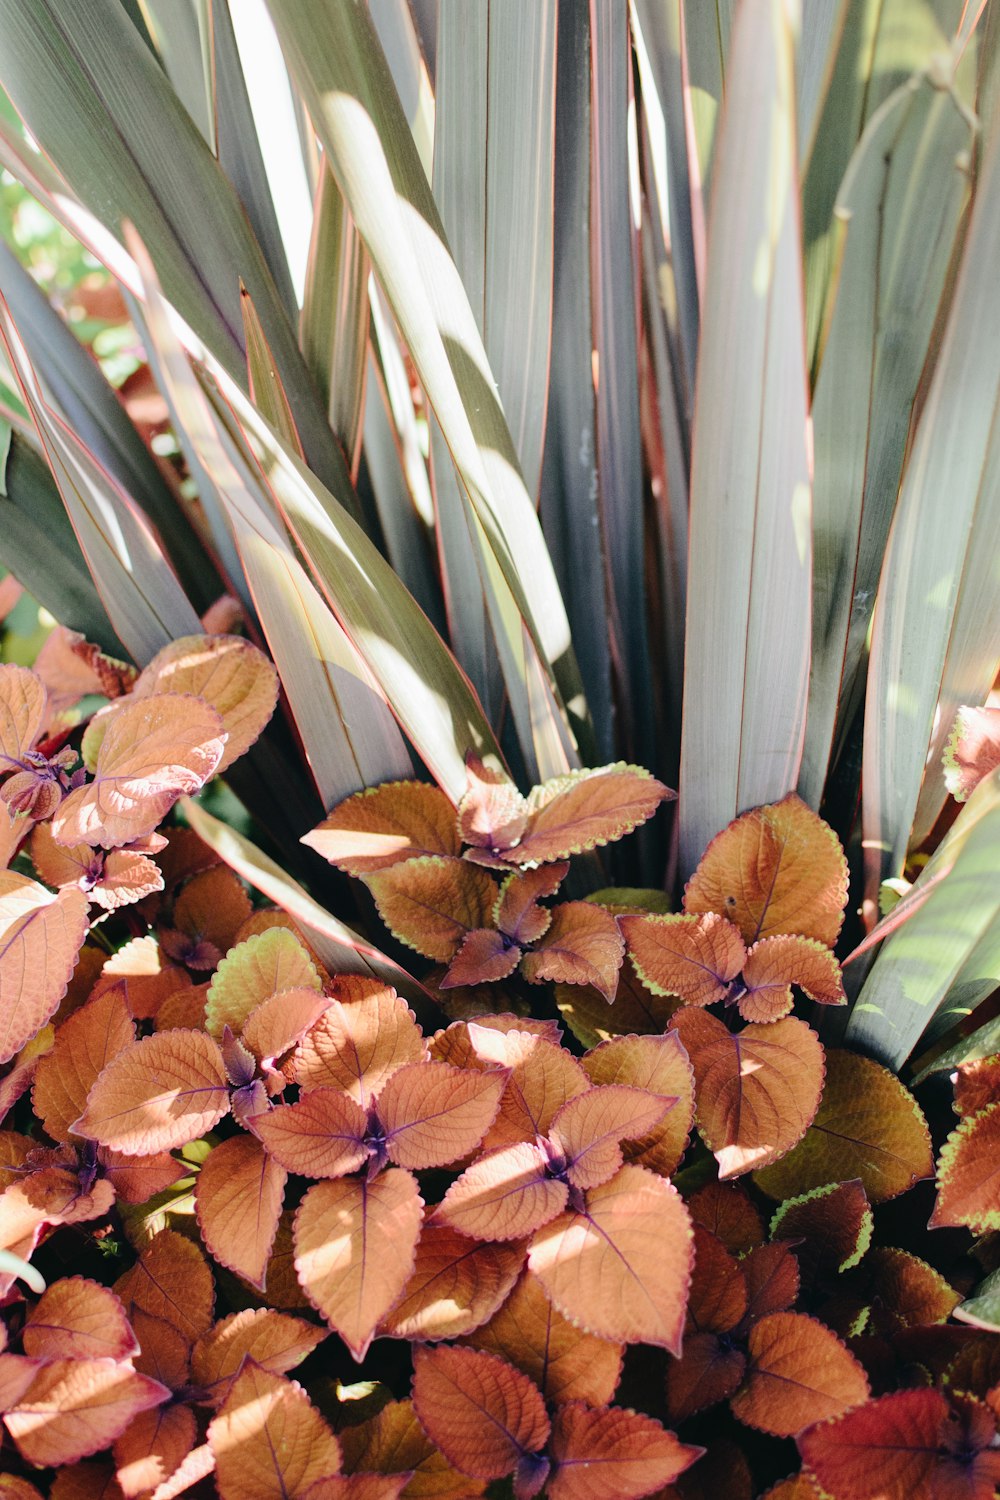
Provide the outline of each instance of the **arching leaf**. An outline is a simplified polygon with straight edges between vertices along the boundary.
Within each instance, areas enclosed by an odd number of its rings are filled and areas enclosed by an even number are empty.
[[[82,892],[68,887],[54,895],[36,882],[10,871],[0,871],[0,1063],[7,1061],[40,1031],[56,1010],[67,988],[87,931],[87,901]]]
[[[52,1049],[39,1061],[35,1076],[33,1095],[33,1109],[54,1141],[68,1141],[72,1136],[71,1125],[85,1110],[89,1091],[105,1066],[135,1040],[135,1029],[125,1003],[123,987],[114,985],[74,1013],[59,1027]]]
[[[378,1119],[385,1132],[388,1157],[399,1166],[420,1169],[442,1166],[469,1155],[480,1142],[493,1122],[507,1079],[506,1073],[467,1072],[442,1062],[423,1062],[405,1065],[390,1077],[378,1097]]]
[[[340,1447],[335,1437],[300,1385],[261,1368],[250,1360],[233,1382],[227,1397],[208,1429],[208,1443],[215,1460],[220,1500],[245,1500],[250,1493],[262,1500],[283,1500],[302,1493],[313,1481],[340,1470]]]
[[[139,1347],[121,1301],[108,1289],[87,1278],[75,1276],[60,1279],[49,1287],[29,1313],[23,1332],[22,1343],[25,1354],[40,1360],[59,1359],[102,1359],[127,1360],[139,1352]]]
[[[712,840],[685,890],[684,907],[690,913],[719,912],[737,925],[748,944],[781,932],[809,937],[832,947],[839,933],[847,897],[847,863],[835,833],[794,792],[777,803],[743,814]]]
[[[475,1478],[494,1479],[513,1473],[524,1456],[543,1452],[551,1431],[542,1396],[529,1377],[494,1355],[464,1348],[416,1348],[414,1355],[413,1405],[423,1428],[455,1467]]]
[[[379,1322],[395,1304],[412,1272],[423,1207],[415,1181],[409,1173],[393,1167],[370,1181],[346,1179],[318,1183],[307,1192],[297,1212],[294,1229],[296,1274],[310,1301],[342,1338],[357,1361],[363,1358]]]
[[[105,1068],[89,1092],[85,1112],[71,1127],[75,1133],[109,1147],[136,1155],[150,1155],[182,1146],[211,1130],[229,1109],[229,1094],[222,1056],[216,1043],[202,1032],[173,1030],[154,1034],[125,1048]]]
[[[611,1181],[588,1192],[583,1213],[566,1212],[536,1232],[529,1253],[529,1265],[558,1310],[587,1331],[614,1341],[651,1343],[679,1354],[692,1264],[692,1230],[685,1207],[673,1185],[639,1167],[625,1165]]]
[[[911,1095],[891,1072],[862,1055],[839,1050],[827,1052],[827,1075],[822,1100],[811,1127],[796,1148],[778,1164],[764,1167],[754,1179],[770,1196],[780,1199],[830,1182],[860,1179],[873,1205],[901,1194],[933,1171],[930,1137],[922,1112]],[[780,1025],[801,1024],[785,1020]]]
[[[745,1384],[732,1399],[733,1413],[746,1424],[781,1437],[794,1436],[809,1425],[840,1414],[867,1401],[870,1392],[863,1368],[835,1335],[817,1320],[795,1313],[779,1312],[759,1320],[750,1331],[748,1345],[750,1364]]]
[[[704,1011],[684,1009],[672,1017],[692,1063],[696,1080],[697,1120],[700,1133],[717,1158],[722,1179],[736,1176],[783,1156],[801,1139],[819,1104],[824,1074],[823,1050],[814,1032],[800,1020],[788,1017],[768,1025],[749,1025],[733,1035],[718,1018]]]
[[[260,1368],[274,1374],[283,1374],[298,1366],[327,1335],[325,1330],[296,1317],[268,1308],[258,1308],[234,1313],[222,1319],[196,1341],[191,1354],[191,1379],[206,1390],[207,1399],[216,1407],[225,1399],[245,1360],[249,1358]]]
[[[410,780],[367,788],[342,801],[302,841],[349,875],[362,876],[421,855],[458,855],[460,846],[455,810],[447,795],[437,787]]]
[[[331,988],[331,1004],[300,1044],[294,1056],[294,1080],[304,1089],[335,1087],[344,1091],[366,1108],[396,1070],[420,1059],[424,1053],[423,1038],[413,1013],[391,988],[375,980],[339,975]]]
[[[424,1225],[417,1247],[413,1272],[396,1307],[381,1324],[380,1332],[417,1341],[459,1338],[488,1321],[506,1299],[523,1265],[525,1252],[522,1244],[482,1244],[463,1236],[445,1224],[430,1221]]]
[[[286,1171],[252,1136],[236,1135],[214,1147],[201,1166],[195,1185],[195,1207],[204,1244],[216,1260],[263,1292],[265,1288],[266,1270],[282,1210]]]
[[[207,701],[219,714],[227,739],[217,770],[222,772],[249,749],[269,722],[277,701],[278,675],[270,661],[251,642],[233,635],[205,635],[180,637],[158,652],[143,670],[132,690],[133,699],[167,693],[193,695]]]
[[[614,915],[591,902],[563,902],[552,909],[552,922],[532,951],[524,955],[521,964],[521,973],[531,983],[549,981],[570,984],[588,984],[599,990],[610,1003],[614,997],[625,946]]]
[[[52,821],[53,834],[59,843],[85,843],[110,848],[144,837],[155,829],[180,796],[198,791],[217,769],[225,748],[225,733],[218,713],[202,700],[186,695],[162,694],[116,706],[98,753],[94,780],[73,792],[63,801]]]

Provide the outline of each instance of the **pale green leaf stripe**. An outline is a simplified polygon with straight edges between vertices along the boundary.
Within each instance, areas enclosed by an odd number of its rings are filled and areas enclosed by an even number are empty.
[[[871,1054],[894,1070],[900,1067],[943,1006],[947,1007],[949,1024],[965,1016],[1000,983],[1000,773],[996,773],[980,785],[961,812],[944,843],[928,863],[914,889],[931,880],[943,861],[954,860],[953,866],[911,917],[885,941],[852,1010],[845,1037],[848,1044]]]
[[[47,405],[6,304],[0,298],[0,330],[25,403],[29,409],[87,565],[117,636],[137,664],[144,665],[171,639],[200,631],[200,620],[175,577],[145,516]]]
[[[680,860],[682,877],[691,873],[711,838],[743,809],[779,799],[797,783],[804,729],[810,641],[811,524],[795,142],[793,49],[783,0],[747,0],[737,14],[730,45],[725,112],[717,140],[693,442],[685,679],[680,776]]]
[[[891,95],[873,117],[856,152],[838,198],[836,216],[845,237],[837,292],[814,397],[814,550],[813,649],[805,747],[798,791],[815,809],[819,806],[834,743],[834,724],[849,722],[885,547],[897,495],[913,405],[968,192],[968,174],[962,163],[972,145],[970,124],[951,96],[919,76]]]
[[[492,623],[506,635],[502,652],[506,673],[515,673],[524,655],[519,637],[522,618],[531,632],[532,646],[554,670],[565,702],[579,704],[582,696],[565,613],[531,499],[526,491],[473,315],[448,250],[437,210],[365,7],[354,0],[332,9],[313,0],[271,0],[271,10],[284,48],[446,438],[488,546],[481,567],[500,571],[521,619],[506,609]],[[517,691],[517,683],[507,676],[508,688]]]
[[[928,781],[921,823],[941,800],[941,753],[959,704],[983,702],[992,685],[1000,655],[1000,331],[1000,298],[996,296],[995,251],[1000,239],[1000,118],[996,119],[986,146],[948,323],[924,408],[913,440],[887,550],[874,615],[865,715],[862,817],[866,859],[866,893],[873,897],[883,877],[901,874],[925,775]]]

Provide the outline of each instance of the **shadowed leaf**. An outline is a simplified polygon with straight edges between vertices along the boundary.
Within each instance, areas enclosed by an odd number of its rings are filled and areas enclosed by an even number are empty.
[[[425,1223],[417,1247],[413,1272],[397,1305],[381,1325],[380,1332],[396,1337],[420,1341],[459,1338],[486,1323],[506,1299],[524,1263],[524,1247],[517,1244],[483,1244],[470,1240],[443,1223]]]
[[[562,903],[553,908],[551,924],[534,949],[522,958],[521,973],[531,983],[550,981],[569,984],[587,984],[599,990],[609,1002],[613,1000],[625,948],[615,917],[609,912],[588,902],[580,901]]]
[[[541,1395],[529,1377],[492,1354],[467,1349],[443,1348],[417,1348],[414,1355],[413,1405],[421,1423],[432,1440],[455,1467],[475,1478],[494,1479],[513,1473],[523,1455],[541,1453],[549,1438],[550,1424]]]
[[[239,943],[227,953],[220,963],[212,980],[205,1007],[207,1029],[213,1036],[220,1037],[226,1024],[239,1032],[255,1008],[278,991],[305,988],[319,992],[321,984],[316,968],[304,946],[294,934],[283,928],[272,928]]]
[[[949,1136],[942,1150],[937,1169],[938,1194],[930,1226],[963,1225],[981,1234],[1000,1226],[1000,1103],[994,1103],[978,1113],[966,1117]]]
[[[214,1147],[200,1168],[195,1187],[195,1207],[204,1244],[215,1259],[263,1293],[265,1286],[266,1270],[282,1209],[286,1172],[252,1136],[236,1135]]]
[[[473,1480],[457,1472],[426,1436],[416,1417],[410,1400],[389,1402],[374,1418],[341,1434],[345,1465],[350,1471],[365,1470],[388,1474],[408,1471],[414,1475],[407,1487],[413,1500],[463,1500],[483,1494],[486,1482]]]
[[[340,1450],[336,1439],[301,1387],[248,1361],[233,1383],[227,1398],[208,1428],[208,1442],[215,1459],[220,1500],[244,1500],[250,1493],[262,1500],[283,1500],[301,1493],[315,1480],[340,1470]]]
[[[206,1389],[211,1405],[218,1406],[227,1395],[246,1358],[250,1359],[260,1368],[274,1374],[283,1374],[299,1365],[327,1335],[325,1330],[296,1317],[268,1308],[259,1308],[233,1313],[219,1321],[196,1341],[191,1355],[191,1379]]]
[[[682,1444],[675,1435],[646,1414],[614,1407],[594,1410],[579,1401],[560,1408],[554,1419],[550,1450],[556,1469],[546,1488],[551,1500],[621,1500],[650,1494],[652,1486],[661,1487],[670,1483],[700,1457],[702,1449]]]
[[[114,1283],[113,1290],[133,1317],[136,1306],[150,1316],[162,1319],[192,1340],[211,1326],[214,1301],[214,1285],[211,1271],[200,1248],[173,1230],[162,1230],[142,1252],[136,1265]]]
[[[366,881],[375,899],[382,920],[397,939],[424,956],[442,962],[451,959],[468,932],[488,925],[499,890],[496,882],[486,871],[460,859],[441,856],[420,856],[371,873]]]
[[[197,1438],[197,1425],[193,1412],[185,1405],[170,1405],[138,1413],[115,1442],[113,1450],[117,1481],[126,1500],[137,1500],[170,1478],[195,1445]]]

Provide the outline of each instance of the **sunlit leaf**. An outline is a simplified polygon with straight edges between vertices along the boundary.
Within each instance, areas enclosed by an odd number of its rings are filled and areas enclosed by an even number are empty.
[[[204,1244],[215,1259],[263,1292],[265,1284],[266,1269],[282,1209],[286,1170],[268,1155],[258,1141],[247,1135],[236,1135],[214,1147],[201,1166],[195,1186],[195,1207]]]
[[[660,802],[676,795],[641,768],[619,762],[609,766],[573,772],[535,787],[527,800],[528,826],[514,847],[499,850],[514,864],[562,860],[624,837],[650,818]]]
[[[212,1405],[218,1406],[227,1395],[246,1358],[250,1358],[260,1368],[275,1374],[284,1374],[299,1365],[326,1336],[326,1330],[268,1307],[233,1313],[219,1321],[196,1341],[191,1356],[191,1376],[193,1381],[204,1388]]]
[[[814,940],[798,936],[779,935],[756,942],[750,950],[742,972],[746,992],[739,996],[736,1004],[745,1020],[765,1022],[787,1013],[792,1004],[791,983],[811,999],[828,1004],[846,1004],[846,999],[839,965],[828,948]]]
[[[220,1037],[226,1024],[239,1031],[255,1008],[278,991],[303,988],[319,991],[322,986],[316,968],[304,946],[291,931],[278,927],[248,938],[231,949],[221,961],[212,980],[206,1003],[206,1027],[213,1036]]]
[[[271,1157],[288,1171],[311,1178],[330,1178],[344,1176],[360,1168],[367,1160],[367,1115],[355,1100],[336,1089],[323,1087],[302,1094],[295,1103],[282,1105],[252,1117],[251,1126]]]
[[[423,1057],[424,1042],[413,1013],[395,991],[375,980],[339,975],[331,988],[331,1004],[295,1051],[294,1078],[302,1089],[333,1087],[343,1090],[365,1108],[396,1070]]]
[[[122,987],[113,986],[69,1017],[58,1029],[53,1047],[39,1062],[34,1081],[33,1106],[46,1131],[56,1141],[68,1141],[72,1134],[71,1125],[84,1113],[90,1089],[105,1066],[135,1040],[135,1027],[127,1010]]]
[[[702,1449],[682,1444],[674,1434],[643,1413],[613,1407],[595,1411],[583,1402],[574,1402],[559,1409],[554,1418],[550,1450],[556,1469],[546,1488],[551,1500],[612,1500],[649,1494],[652,1486],[666,1486],[700,1457]]]
[[[863,1368],[834,1334],[813,1318],[780,1311],[758,1321],[748,1334],[749,1368],[744,1386],[732,1399],[733,1413],[746,1424],[782,1437],[793,1436],[815,1422],[838,1415],[868,1400],[869,1388]]]
[[[517,1239],[525,1237],[560,1213],[569,1199],[568,1185],[552,1176],[547,1153],[537,1143],[525,1141],[484,1153],[450,1186],[434,1215],[434,1220],[476,1240]]]
[[[588,984],[599,990],[609,1002],[613,1000],[625,948],[615,917],[609,912],[588,902],[563,902],[552,909],[552,922],[533,950],[522,958],[521,971],[529,982],[551,981],[570,984]]]
[[[676,1032],[672,1031],[663,1036],[626,1036],[610,1039],[596,1047],[582,1059],[582,1064],[594,1085],[629,1085],[672,1102],[660,1122],[640,1138],[627,1141],[622,1145],[625,1159],[648,1168],[662,1176],[669,1176],[676,1169],[686,1149],[694,1115],[694,1078],[689,1060]]]
[[[278,676],[269,660],[250,642],[234,635],[183,636],[161,650],[144,669],[131,692],[135,699],[163,693],[194,695],[206,701],[218,712],[227,738],[217,771],[222,772],[250,748],[271,718],[277,700]]]
[[[369,874],[366,881],[375,899],[381,918],[396,938],[425,956],[440,961],[449,961],[468,932],[488,925],[498,893],[497,883],[486,871],[458,858],[439,856],[419,856]]]
[[[41,1466],[70,1463],[107,1447],[137,1413],[168,1400],[170,1392],[157,1382],[112,1359],[61,1359],[43,1366],[21,1401],[2,1418],[24,1459]]]
[[[467,1156],[481,1141],[494,1120],[507,1079],[506,1073],[465,1072],[442,1062],[423,1062],[408,1065],[393,1073],[378,1096],[378,1119],[385,1133],[387,1155],[397,1166],[420,1169],[442,1166]]]
[[[731,983],[742,970],[747,951],[737,927],[723,916],[709,912],[702,916],[676,914],[620,917],[619,924],[628,946],[629,955],[642,982],[656,994],[676,995],[688,1005],[707,1005],[727,997]]]
[[[456,1338],[469,1333],[492,1318],[511,1290],[523,1266],[525,1252],[522,1244],[479,1244],[444,1224],[431,1222],[424,1225],[417,1247],[413,1272],[396,1307],[383,1322],[379,1331],[396,1337],[420,1341]]]
[[[420,855],[458,855],[460,847],[454,806],[438,787],[410,781],[389,783],[365,789],[341,802],[317,827],[303,837],[303,841],[347,874],[362,875]]]
[[[150,1494],[154,1488],[170,1478],[195,1445],[197,1438],[197,1425],[193,1412],[186,1405],[174,1404],[138,1413],[116,1440],[113,1449],[117,1481],[126,1500]]]
[[[300,1386],[251,1362],[245,1363],[208,1430],[208,1442],[215,1459],[220,1500],[242,1500],[251,1493],[263,1500],[279,1500],[301,1493],[315,1480],[340,1470],[340,1450],[336,1438]]]
[[[549,1139],[553,1150],[566,1161],[565,1173],[567,1181],[578,1189],[593,1188],[610,1179],[623,1163],[622,1142],[637,1141],[649,1134],[670,1107],[671,1101],[637,1088],[617,1084],[596,1087],[568,1101],[557,1113],[550,1128]]]
[[[36,882],[9,870],[0,872],[0,1062],[7,1062],[47,1023],[64,997],[87,931],[87,902],[81,891],[69,888],[54,895]]]
[[[229,1096],[222,1056],[212,1039],[199,1031],[160,1032],[128,1046],[107,1065],[89,1092],[85,1111],[72,1127],[75,1133],[112,1148],[138,1155],[148,1155],[187,1144],[212,1129],[229,1109]]]

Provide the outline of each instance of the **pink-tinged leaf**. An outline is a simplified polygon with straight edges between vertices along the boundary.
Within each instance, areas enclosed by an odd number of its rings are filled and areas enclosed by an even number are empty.
[[[416,1348],[414,1354],[413,1402],[417,1416],[429,1437],[456,1468],[474,1478],[497,1479],[513,1473],[524,1456],[542,1453],[548,1441],[551,1429],[542,1396],[529,1377],[493,1355],[465,1348]]]
[[[206,1028],[214,1037],[221,1037],[226,1024],[239,1033],[256,1008],[278,992],[306,989],[319,993],[322,986],[317,970],[304,946],[294,934],[285,928],[276,927],[243,940],[229,951],[219,964],[210,986],[205,1009]]]
[[[0,1063],[6,1062],[37,1034],[53,1015],[66,992],[88,929],[87,900],[81,891],[67,887],[54,895],[36,882],[11,871],[0,871]]]
[[[0,774],[13,769],[21,769],[20,764],[25,752],[33,747],[45,723],[47,708],[47,695],[45,685],[35,672],[12,664],[5,664],[0,667]]]
[[[326,997],[308,988],[296,988],[278,992],[258,1006],[248,1019],[243,1029],[242,1042],[254,1055],[262,1067],[271,1068],[278,1059],[299,1041],[324,1012],[329,1002]]]
[[[43,1366],[21,1401],[3,1417],[6,1425],[24,1459],[42,1467],[72,1463],[110,1445],[137,1413],[158,1405],[170,1397],[167,1388],[132,1369],[129,1364],[109,1359],[85,1360],[61,1359]]]
[[[738,997],[738,1007],[744,1020],[762,1022],[778,1019],[792,1008],[791,984],[797,985],[810,999],[826,1004],[841,1005],[846,1003],[840,967],[830,950],[818,941],[795,936],[780,935],[761,940],[750,948],[743,971],[744,993]]]
[[[188,1386],[190,1375],[191,1340],[187,1335],[172,1323],[133,1306],[132,1320],[141,1351],[133,1362],[135,1368],[177,1392]]]
[[[158,1008],[154,1021],[154,1029],[159,1031],[175,1029],[205,1029],[205,1004],[210,984],[206,982],[197,986],[189,986],[168,996]]]
[[[227,1398],[208,1428],[208,1443],[214,1456],[220,1500],[285,1500],[302,1494],[315,1480],[340,1471],[341,1457],[338,1441],[299,1385],[248,1362],[234,1381]]]
[[[91,994],[94,999],[112,985],[123,984],[128,1011],[136,1020],[156,1017],[160,1006],[167,998],[192,984],[190,977],[183,968],[170,964],[166,955],[152,936],[131,940],[106,961],[101,974]]]
[[[330,1006],[301,1042],[294,1056],[294,1078],[301,1088],[310,1090],[326,1087],[340,1088],[366,1109],[395,1071],[424,1057],[424,1041],[414,1015],[392,989],[374,980],[339,975],[333,986]]]
[[[683,1355],[679,1360],[671,1361],[666,1371],[666,1413],[671,1422],[680,1423],[732,1396],[740,1386],[746,1370],[746,1355],[739,1345],[713,1332],[696,1332],[685,1336]]]
[[[678,914],[625,916],[618,919],[631,959],[642,982],[656,994],[677,995],[688,1005],[704,1006],[727,998],[732,982],[743,968],[746,950],[738,928],[719,914],[710,913],[700,917]]]
[[[485,1481],[475,1481],[458,1473],[426,1436],[416,1417],[411,1400],[389,1402],[369,1421],[341,1432],[345,1466],[350,1472],[365,1471],[394,1475],[407,1470],[413,1477],[407,1488],[410,1496],[436,1500],[468,1500],[483,1493],[486,1487]]]
[[[607,1085],[593,1088],[571,1100],[558,1111],[550,1127],[549,1140],[556,1155],[566,1160],[565,1172],[568,1182],[578,1189],[593,1188],[609,1180],[623,1163],[622,1141],[638,1141],[656,1126],[670,1107],[670,1101],[624,1085]]]
[[[777,1243],[755,1247],[739,1263],[747,1286],[748,1298],[747,1318],[755,1321],[772,1313],[787,1311],[797,1300],[800,1282],[797,1257],[786,1244]]]
[[[944,776],[946,788],[959,803],[967,800],[981,780],[1000,766],[1000,707],[961,707],[958,713],[944,752]]]
[[[301,1494],[301,1500],[396,1500],[403,1495],[412,1476],[409,1472],[398,1475],[382,1475],[361,1473],[327,1477],[312,1484]]]
[[[369,1157],[365,1141],[367,1118],[365,1111],[348,1096],[335,1089],[321,1088],[303,1094],[296,1103],[277,1107],[252,1118],[251,1127],[270,1155],[288,1171],[311,1178],[339,1178],[359,1169]]]
[[[504,879],[493,916],[497,926],[517,943],[524,944],[537,942],[547,930],[552,920],[552,910],[537,905],[540,899],[555,895],[569,869],[567,861],[524,871],[513,872]]]
[[[828,1328],[814,1319],[797,1313],[781,1312],[760,1319],[749,1333],[749,1371],[743,1387],[732,1399],[732,1410],[741,1422],[780,1437],[792,1437],[811,1424],[840,1414],[869,1400],[868,1380],[860,1363]]]
[[[0,1412],[5,1412],[16,1406],[32,1384],[41,1365],[40,1361],[3,1351],[0,1355]]]
[[[422,1216],[422,1203],[415,1180],[408,1172],[393,1167],[369,1181],[348,1179],[318,1183],[307,1192],[295,1216],[295,1272],[309,1300],[342,1338],[358,1362],[364,1357],[378,1324],[396,1304],[412,1272]]]
[[[723,1180],[766,1165],[787,1153],[801,1139],[817,1111],[824,1081],[824,1052],[813,1030],[791,1016],[767,1025],[750,1025],[734,1035],[714,1016],[702,1010],[683,1009],[673,1017],[695,1072],[698,1129],[718,1160]]]
[[[208,1442],[192,1449],[171,1477],[158,1486],[151,1496],[149,1500],[175,1500],[179,1496],[186,1493],[214,1472],[215,1466],[214,1456]],[[116,1500],[115,1496],[108,1500]]]
[[[84,843],[67,846],[56,843],[48,823],[36,825],[31,837],[31,857],[36,871],[42,880],[55,887],[76,886],[94,902],[107,910],[115,910],[163,889],[163,880],[159,868],[144,852],[131,849],[119,849],[104,853]]]
[[[108,1147],[137,1155],[149,1155],[183,1146],[210,1131],[229,1110],[229,1095],[222,1055],[214,1041],[202,1032],[174,1030],[155,1034],[128,1046],[111,1061],[91,1088],[84,1114],[72,1124],[74,1132]]]
[[[528,799],[529,825],[516,846],[503,849],[507,858],[518,865],[555,862],[622,838],[650,818],[662,801],[676,796],[643,769],[620,762],[603,767],[572,772],[534,788]]]
[[[623,1144],[624,1160],[646,1167],[662,1176],[669,1176],[677,1169],[686,1149],[694,1116],[694,1076],[689,1059],[676,1030],[661,1036],[624,1036],[612,1038],[598,1045],[582,1059],[582,1064],[594,1085],[627,1085],[661,1097],[668,1106],[660,1122],[647,1134]]]
[[[554,1419],[550,1447],[554,1470],[545,1491],[550,1500],[622,1500],[645,1496],[671,1483],[702,1455],[703,1449],[683,1444],[652,1417],[630,1410],[613,1407],[595,1410],[579,1401],[560,1408]]]
[[[502,932],[491,929],[476,929],[465,936],[440,982],[440,988],[444,990],[499,981],[509,976],[516,968],[521,958],[521,950],[516,944],[509,942]]]
[[[135,1157],[101,1147],[97,1154],[103,1176],[113,1187],[118,1201],[130,1204],[144,1203],[152,1197],[170,1187],[188,1174],[188,1167],[165,1152],[147,1157]]]
[[[190,1341],[211,1327],[214,1302],[214,1284],[211,1271],[201,1250],[190,1240],[172,1230],[163,1230],[154,1237],[142,1252],[137,1263],[114,1284],[113,1289],[128,1311],[135,1326],[135,1308],[152,1317],[162,1319],[185,1335]]]
[[[70,1141],[72,1124],[84,1111],[90,1089],[106,1065],[135,1040],[135,1029],[126,1005],[123,986],[113,986],[72,1015],[59,1027],[52,1050],[39,1061],[33,1092],[33,1107],[50,1137],[57,1141]]]
[[[462,1067],[488,1067],[488,1063],[479,1057],[470,1034],[468,1021],[461,1020],[434,1034],[427,1046],[432,1058]],[[507,1012],[481,1015],[475,1018],[475,1024],[482,1030],[493,1030],[504,1034],[514,1031],[520,1031],[540,1037],[557,1045],[561,1045],[563,1033],[557,1021],[540,1020]]]
[[[141,673],[132,690],[133,700],[166,693],[192,695],[207,702],[217,711],[227,738],[223,755],[217,768],[220,773],[243,755],[258,738],[273,714],[278,694],[278,675],[270,661],[251,642],[231,634],[179,637],[157,653]]]
[[[566,1212],[536,1232],[529,1253],[529,1267],[559,1310],[587,1331],[613,1341],[650,1343],[679,1354],[692,1266],[693,1231],[684,1204],[673,1185],[640,1167],[624,1166],[610,1182],[587,1192],[585,1212]]]
[[[440,789],[417,781],[390,782],[353,794],[334,808],[322,822],[301,840],[347,874],[361,876],[422,855],[458,855],[460,846],[454,806]]]
[[[486,1325],[476,1330],[467,1340],[472,1346],[497,1355],[528,1374],[551,1406],[580,1399],[592,1406],[604,1406],[612,1399],[621,1371],[623,1345],[587,1334],[568,1320],[551,1304],[536,1277],[525,1271],[509,1297]]]
[[[963,1117],[973,1115],[1000,1099],[1000,1053],[973,1060],[959,1066],[953,1079],[954,1091],[954,1108],[957,1114]]]
[[[110,849],[151,834],[180,796],[197,791],[214,774],[224,753],[225,734],[220,717],[206,702],[186,695],[166,694],[129,702],[114,711],[98,752],[94,781],[73,792],[63,801],[52,821],[53,834],[59,843],[85,843]]]
[[[552,911],[552,922],[534,950],[522,957],[521,973],[531,983],[550,981],[568,984],[585,984],[596,988],[610,1003],[614,998],[625,948],[616,918],[602,907],[583,901],[560,903]]]
[[[138,676],[137,669],[107,655],[78,632],[57,625],[50,633],[36,658],[35,669],[48,691],[50,718],[77,704],[83,696],[99,695],[114,699],[129,691]]]
[[[259,1308],[230,1314],[197,1340],[191,1355],[191,1380],[204,1389],[207,1400],[216,1407],[225,1399],[246,1358],[250,1358],[260,1368],[275,1374],[286,1373],[300,1364],[327,1336],[327,1331],[296,1317],[268,1308]]]
[[[694,1266],[687,1309],[687,1327],[692,1330],[722,1334],[728,1333],[738,1325],[746,1315],[748,1304],[747,1284],[739,1264],[717,1237],[697,1223],[694,1227]]]
[[[250,1135],[236,1135],[214,1147],[202,1165],[195,1186],[195,1207],[204,1244],[215,1259],[263,1293],[266,1271],[282,1208],[287,1171],[266,1153],[262,1145]]]
[[[477,1240],[511,1240],[523,1238],[555,1217],[565,1207],[569,1194],[568,1185],[550,1175],[548,1154],[540,1145],[529,1142],[521,1142],[511,1146],[498,1148],[481,1157],[453,1183],[435,1212],[435,1220]]]
[[[138,1413],[114,1443],[113,1451],[117,1480],[125,1500],[139,1500],[170,1479],[197,1442],[197,1425],[193,1412],[185,1405],[175,1404]]]
[[[49,1287],[29,1313],[23,1332],[22,1343],[25,1354],[40,1360],[59,1359],[128,1359],[139,1353],[139,1347],[121,1302],[113,1293],[98,1283],[82,1277],[62,1278]]]
[[[478,1022],[468,1023],[467,1032],[480,1067],[500,1066],[509,1068],[510,1072],[496,1119],[483,1143],[484,1149],[536,1139],[547,1134],[555,1114],[567,1101],[591,1087],[581,1064],[562,1047],[542,1036],[528,1031],[501,1032]]]
[[[173,931],[162,935],[161,941],[166,945],[169,936],[175,946],[172,956],[193,968],[214,969],[221,958],[235,943],[237,933],[250,915],[252,909],[246,888],[236,873],[226,867],[218,866],[194,875],[184,885],[173,906],[172,923]]]
[[[939,1390],[924,1387],[896,1392],[860,1406],[843,1415],[811,1427],[797,1438],[805,1469],[825,1493],[854,1500],[876,1500],[883,1495],[906,1496],[910,1500],[936,1500],[943,1496],[966,1500],[986,1500],[997,1481],[984,1473],[982,1486],[975,1480],[969,1459],[979,1456],[948,1450],[950,1418],[948,1403]]]
[[[420,856],[372,873],[365,878],[384,923],[398,940],[428,958],[443,962],[450,961],[468,932],[489,926],[493,907],[499,893],[497,882],[487,871],[456,857]]]
[[[414,1269],[399,1302],[380,1327],[380,1333],[416,1341],[459,1338],[486,1323],[506,1299],[523,1266],[526,1251],[521,1244],[476,1243],[441,1222],[425,1223],[417,1247]]]
[[[417,1170],[446,1165],[467,1156],[480,1143],[495,1118],[508,1075],[502,1071],[487,1073],[460,1070],[442,1062],[421,1062],[408,1065],[391,1075],[377,1099],[378,1119],[385,1133],[387,1155],[396,1165]]]
[[[684,905],[686,913],[720,913],[736,924],[748,944],[781,932],[812,938],[832,948],[839,934],[847,898],[848,873],[845,855],[832,829],[793,792],[776,804],[760,807],[737,818],[712,840],[685,890]]]
[[[950,1225],[964,1226],[983,1235],[1000,1225],[1000,1102],[991,1104],[977,1114],[966,1116],[947,1139],[942,1149],[937,1168],[938,1191],[930,1226],[935,1228]]]
[[[509,848],[519,841],[527,825],[527,803],[505,772],[485,767],[477,757],[469,753],[467,757],[468,786],[458,805],[458,826],[462,841],[474,847],[492,850]]]

